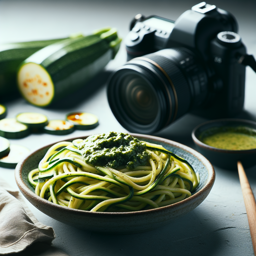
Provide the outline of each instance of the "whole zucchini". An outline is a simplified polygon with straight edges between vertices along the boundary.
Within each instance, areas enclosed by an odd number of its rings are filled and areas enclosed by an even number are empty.
[[[118,37],[116,29],[104,29],[87,36],[69,39],[55,43],[44,48],[35,53],[25,60],[19,68],[17,77],[19,90],[24,98],[30,103],[39,107],[44,107],[60,99],[81,87],[90,79],[103,69],[110,60],[115,57],[120,45],[121,39]]]
[[[2,99],[3,97],[10,96],[14,94],[18,94],[17,81],[16,76],[17,78],[17,70],[19,66],[24,60],[37,51],[51,44],[52,44],[68,38],[61,38],[59,39],[45,40],[37,41],[21,42],[0,44],[0,98]]]

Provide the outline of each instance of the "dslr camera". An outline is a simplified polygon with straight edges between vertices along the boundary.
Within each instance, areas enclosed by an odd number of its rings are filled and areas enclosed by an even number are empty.
[[[147,17],[139,14],[131,21],[129,34],[125,40],[128,62],[117,70],[111,77],[108,84],[107,93],[109,104],[113,113],[122,126],[131,132],[146,133],[154,133],[168,126],[180,117],[189,112],[209,118],[234,117],[243,110],[245,89],[245,66],[249,64],[244,61],[253,56],[246,54],[246,48],[238,34],[238,23],[232,14],[213,5],[202,2],[186,11],[175,21],[154,15]]]

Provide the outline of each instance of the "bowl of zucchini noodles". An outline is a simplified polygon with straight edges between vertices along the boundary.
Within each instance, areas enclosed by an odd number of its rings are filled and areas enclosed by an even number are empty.
[[[207,159],[195,150],[184,145],[170,140],[154,136],[135,134],[127,134],[121,133],[112,139],[114,133],[103,134],[105,139],[100,142],[101,135],[97,135],[75,138],[45,146],[33,152],[17,165],[15,172],[15,180],[20,190],[30,203],[47,215],[59,221],[75,227],[90,231],[116,233],[133,233],[142,232],[159,227],[172,222],[174,218],[189,212],[202,203],[209,193],[214,183],[215,177],[215,172],[213,167]],[[111,142],[111,149],[107,148],[106,140]],[[91,141],[99,143],[95,147],[91,145]]]

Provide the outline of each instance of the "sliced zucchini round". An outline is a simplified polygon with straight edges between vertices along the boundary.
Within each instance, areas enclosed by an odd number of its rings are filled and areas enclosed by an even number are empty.
[[[21,113],[16,116],[16,120],[21,123],[26,125],[30,128],[34,129],[38,129],[42,128],[46,125],[48,124],[48,120],[46,116],[42,114],[38,113],[26,112],[22,113]]]
[[[0,137],[0,158],[4,157],[4,156],[8,155],[8,154],[10,151],[10,144],[8,140],[2,137]]]
[[[7,118],[0,120],[0,136],[7,138],[14,139],[22,138],[25,137],[30,134],[30,131],[27,125],[17,122],[15,118]]]
[[[7,114],[7,110],[5,106],[1,104],[0,105],[0,119],[1,119],[5,118]]]
[[[10,168],[15,168],[18,163],[19,162],[27,155],[30,153],[30,150],[24,147],[19,145],[11,144],[10,147],[10,151],[8,155],[0,159],[0,165],[1,167]]]
[[[92,129],[98,126],[99,122],[98,123],[98,118],[94,115],[89,113],[79,112],[75,112],[67,115],[66,119],[75,125],[77,129],[81,130],[85,130]]]
[[[51,78],[49,74],[41,65],[34,63],[25,63],[20,69],[18,73],[18,77],[19,89],[24,98],[30,103],[37,106],[42,107],[49,105],[52,100],[54,96],[54,85]]]
[[[44,131],[49,134],[58,135],[64,135],[72,133],[75,129],[75,126],[71,123],[69,121],[61,120],[50,120],[47,125],[47,126],[44,127]]]

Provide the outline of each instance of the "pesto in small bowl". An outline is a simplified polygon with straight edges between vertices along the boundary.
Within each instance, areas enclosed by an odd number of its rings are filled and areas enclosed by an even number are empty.
[[[207,158],[215,165],[222,168],[228,169],[232,169],[236,170],[237,161],[241,161],[246,169],[255,165],[256,165],[256,159],[255,161],[256,151],[256,123],[252,121],[240,119],[221,119],[217,120],[209,121],[198,126],[193,130],[192,134],[192,138],[195,144],[197,150],[203,154]]]
[[[239,127],[225,127],[213,128],[206,131],[201,134],[199,138],[202,142],[210,146],[221,149],[232,150],[243,150],[256,149],[256,131],[250,128],[242,126],[237,126]]]

